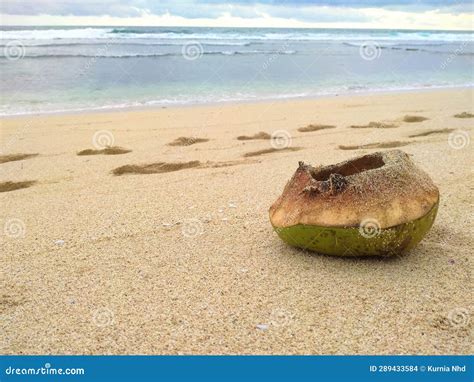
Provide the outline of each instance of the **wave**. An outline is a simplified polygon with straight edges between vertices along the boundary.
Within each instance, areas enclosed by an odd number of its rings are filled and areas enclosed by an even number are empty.
[[[399,41],[428,42],[453,42],[472,41],[474,36],[472,32],[407,31],[355,30],[304,29],[279,29],[275,30],[261,29],[231,29],[209,28],[205,29],[199,28],[122,28],[87,27],[83,28],[21,29],[4,29],[0,31],[0,40],[53,40],[76,39],[88,40],[93,39],[99,40],[103,39],[124,40],[143,39],[184,40],[212,41],[221,40],[233,42],[239,41],[363,41],[395,42]]]
[[[116,29],[112,29],[110,32],[110,33],[125,34],[141,34],[150,33],[146,30],[142,30],[125,28],[120,28]]]
[[[123,54],[44,54],[26,55],[22,58],[36,59],[47,58],[146,58],[163,57],[182,56],[182,53],[148,53],[140,54],[142,53],[132,54],[127,53]],[[278,51],[250,50],[248,51],[218,51],[202,52],[201,55],[222,55],[226,56],[243,55],[292,55],[298,52],[294,50]],[[7,59],[7,56],[0,56],[0,59]]]
[[[373,47],[377,49],[392,50],[400,50],[410,52],[423,52],[439,54],[455,54],[459,56],[469,56],[474,55],[474,52],[470,52],[458,51],[454,52],[451,50],[445,50],[445,51],[433,49],[427,49],[424,47],[438,47],[446,44],[414,44],[398,44],[386,45],[388,44],[381,45],[374,43]],[[361,43],[350,43],[344,42],[342,45],[350,47],[354,47],[359,48],[367,44],[367,42]]]
[[[430,42],[424,41],[411,41],[393,42],[389,42],[380,40],[380,42],[376,41],[368,41],[346,42],[342,42],[342,44],[348,46],[359,47],[370,42],[374,44],[374,45],[378,45],[386,47],[396,47],[400,48],[407,47],[431,47],[450,46],[454,43],[465,43],[473,40],[447,42],[447,41]]]
[[[104,28],[96,28],[88,27],[86,28],[56,29],[46,29],[4,30],[0,31],[0,39],[13,40],[47,40],[70,39],[91,39],[108,38],[108,33],[112,29]]]
[[[115,28],[109,33],[124,34],[141,34],[150,33],[151,28]],[[192,34],[193,32],[192,30],[184,29],[179,29],[179,33],[182,34]],[[178,31],[175,29],[162,29],[161,32],[164,33],[175,33]]]
[[[182,46],[184,42],[178,41],[175,42],[171,41],[150,42],[130,41],[105,41],[95,40],[93,41],[72,41],[65,43],[56,43],[46,42],[48,43],[34,42],[30,43],[22,41],[21,42],[24,47],[38,48],[49,47],[75,47],[99,45],[119,45],[124,46],[128,45],[137,46]],[[237,42],[217,41],[215,42],[203,42],[199,45],[206,46],[237,46],[246,47],[258,43],[246,42]],[[7,47],[9,43],[0,43],[0,47]]]

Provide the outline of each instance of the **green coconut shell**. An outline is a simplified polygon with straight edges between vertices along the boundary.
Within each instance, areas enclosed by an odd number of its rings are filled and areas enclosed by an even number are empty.
[[[323,254],[343,256],[385,256],[396,255],[411,249],[421,241],[433,224],[439,206],[439,191],[428,175],[414,164],[409,155],[399,150],[391,150],[366,155],[333,165],[315,167],[300,162],[296,171],[285,187],[282,194],[272,205],[269,210],[271,224],[281,239],[290,245],[315,251]]]
[[[326,227],[300,224],[283,228],[274,226],[274,230],[283,241],[292,246],[311,250],[323,254],[341,256],[389,256],[398,255],[415,247],[423,238],[433,225],[438,209],[438,201],[427,214],[418,219],[389,228],[379,229],[375,227],[368,232],[364,232],[364,227]]]

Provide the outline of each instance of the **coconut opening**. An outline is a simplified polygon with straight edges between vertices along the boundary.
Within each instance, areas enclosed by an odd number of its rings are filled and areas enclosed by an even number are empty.
[[[369,155],[361,157],[345,163],[339,166],[330,166],[323,169],[317,172],[312,173],[313,178],[318,181],[325,181],[329,180],[331,174],[339,174],[343,176],[348,176],[364,172],[370,170],[380,168],[385,165],[381,154],[376,155]]]

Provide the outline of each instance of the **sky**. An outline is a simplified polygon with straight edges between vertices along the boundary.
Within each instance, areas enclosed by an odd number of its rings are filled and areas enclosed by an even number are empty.
[[[1,0],[0,7],[1,25],[80,25],[161,26],[271,27],[363,28],[474,30],[474,2],[470,0],[341,0],[236,0],[226,2],[213,0],[128,0]]]

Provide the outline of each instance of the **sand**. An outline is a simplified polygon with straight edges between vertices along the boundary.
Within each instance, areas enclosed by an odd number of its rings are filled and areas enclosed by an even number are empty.
[[[39,154],[1,164],[0,182],[31,182],[28,187],[0,193],[1,255],[0,345],[2,353],[13,354],[469,354],[472,350],[472,212],[473,173],[472,118],[454,118],[454,114],[473,113],[473,89],[448,90],[336,97],[320,99],[67,115],[33,116],[1,120],[1,155]],[[317,255],[288,247],[272,231],[267,212],[300,162],[325,165],[384,149],[386,142],[410,142],[401,148],[433,178],[441,193],[440,211],[432,229],[418,247],[405,256],[388,259],[341,258]],[[98,143],[132,150],[124,155],[77,156],[82,149],[100,150]],[[112,174],[112,170],[125,166],[141,169],[152,163],[159,173]],[[197,137],[210,140],[192,146],[168,146],[178,137]],[[298,128],[312,124],[335,125],[333,129],[301,133]],[[236,137],[255,135],[264,130],[275,139],[239,141]],[[371,122],[390,123],[399,127],[352,129]],[[403,122],[405,115],[426,117],[423,122]],[[245,153],[267,152],[249,159]],[[454,128],[434,135],[421,133]],[[298,147],[298,151],[270,149]]]

